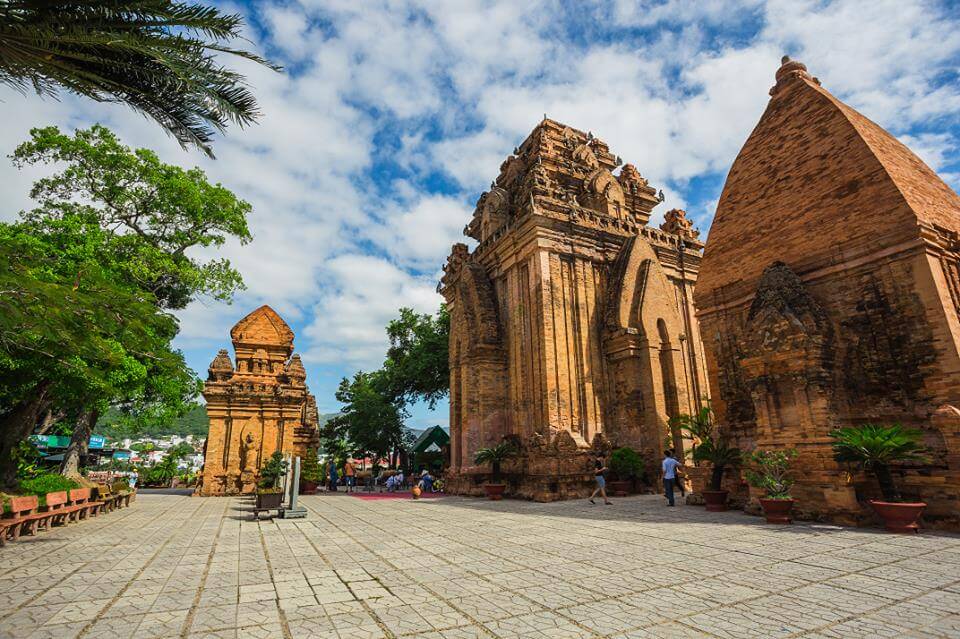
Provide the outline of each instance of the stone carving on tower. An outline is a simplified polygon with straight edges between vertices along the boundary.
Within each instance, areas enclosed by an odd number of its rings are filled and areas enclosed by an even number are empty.
[[[684,444],[667,425],[672,416],[697,410],[705,399],[706,382],[702,348],[691,305],[702,245],[682,214],[675,228],[655,229],[646,225],[660,197],[633,165],[623,165],[602,139],[545,118],[503,164],[490,189],[481,196],[465,234],[479,243],[472,251],[464,244],[454,245],[439,286],[451,315],[450,360],[451,468],[447,485],[455,492],[476,492],[487,469],[473,465],[475,450],[507,439],[516,442],[523,454],[506,468],[513,475],[512,493],[547,501],[579,495],[590,486],[592,454],[625,445],[638,449],[655,465],[665,439]]]
[[[262,306],[238,322],[230,332],[236,355],[236,367],[231,361],[227,349],[220,350],[211,363],[203,392],[210,425],[205,447],[205,461],[197,493],[204,496],[254,493],[261,466],[276,451],[303,457],[308,449],[317,447],[319,438],[316,404],[306,385],[306,373],[299,355],[293,354],[293,331],[269,306]]]

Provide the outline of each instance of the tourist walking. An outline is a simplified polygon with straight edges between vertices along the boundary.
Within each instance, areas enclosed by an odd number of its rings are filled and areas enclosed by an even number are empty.
[[[356,480],[355,473],[355,468],[351,460],[348,459],[345,464],[344,468],[344,472],[347,489],[348,492],[352,492],[352,490],[355,485]]]
[[[337,491],[338,477],[338,473],[335,460],[331,458],[328,463],[329,485],[329,491]]]
[[[597,456],[595,463],[595,476],[596,488],[590,496],[589,501],[591,504],[595,504],[594,498],[598,493],[603,497],[605,505],[610,505],[613,503],[609,500],[605,490],[605,480],[604,473],[608,470],[605,465],[603,456]]]
[[[662,474],[664,490],[664,494],[668,501],[668,506],[675,506],[674,487],[676,480],[676,470],[680,463],[674,457],[673,451],[668,449],[664,453],[664,458],[662,462]]]

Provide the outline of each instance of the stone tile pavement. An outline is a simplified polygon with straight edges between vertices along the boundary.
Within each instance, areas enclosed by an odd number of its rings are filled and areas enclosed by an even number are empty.
[[[344,495],[304,497],[309,519],[251,522],[243,499],[141,494],[134,506],[91,521],[55,530],[0,549],[0,638],[229,637],[364,639],[407,637],[420,639],[527,638],[747,638],[960,637],[960,536],[931,533],[913,537],[893,536],[877,531],[806,525],[775,527],[737,512],[712,514],[692,505],[668,509],[656,495],[619,499],[612,507],[576,502],[545,504],[452,498],[424,501],[364,501]]]

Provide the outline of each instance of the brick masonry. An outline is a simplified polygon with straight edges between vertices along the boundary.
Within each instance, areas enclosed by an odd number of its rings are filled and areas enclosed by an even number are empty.
[[[318,417],[315,399],[306,386],[306,373],[299,356],[293,353],[293,332],[272,308],[263,305],[238,322],[230,332],[236,355],[236,367],[225,349],[220,351],[211,363],[203,393],[210,422],[209,432],[205,446],[205,463],[196,493],[203,496],[218,495],[249,494],[255,491],[260,469],[275,451],[303,457],[308,449],[318,446]]]
[[[662,199],[631,164],[622,165],[601,139],[545,118],[505,162],[489,191],[482,195],[465,233],[479,243],[472,252],[463,243],[453,246],[440,287],[451,313],[450,361],[451,467],[447,485],[456,492],[477,493],[489,470],[472,464],[476,450],[511,438],[523,453],[506,467],[512,494],[544,501],[582,495],[592,479],[592,453],[627,444],[641,452],[654,470],[665,442],[682,448],[685,443],[668,428],[669,417],[698,409],[707,387],[702,346],[692,308],[692,293],[699,269],[701,242],[682,210],[669,211],[659,229],[646,226],[652,210]]]
[[[778,71],[768,107],[731,168],[706,245],[695,301],[705,344],[712,399],[721,425],[745,448],[795,447],[800,450],[797,496],[807,517],[859,522],[869,516],[862,501],[879,493],[873,480],[850,472],[833,461],[828,433],[837,426],[896,422],[922,429],[931,454],[929,464],[904,465],[898,470],[904,494],[928,501],[927,523],[956,528],[960,522],[960,374],[960,322],[958,318],[960,197],[906,147],[874,123],[834,97],[799,63],[786,59]],[[731,489],[743,488],[731,477]]]

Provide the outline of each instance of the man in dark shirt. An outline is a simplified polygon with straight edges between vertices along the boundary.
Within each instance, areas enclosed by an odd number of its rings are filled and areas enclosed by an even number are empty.
[[[595,504],[594,497],[599,493],[603,498],[606,505],[612,504],[613,503],[609,500],[605,491],[605,481],[604,474],[607,470],[602,456],[597,456],[595,463],[595,475],[596,487],[589,499],[591,504]]]

